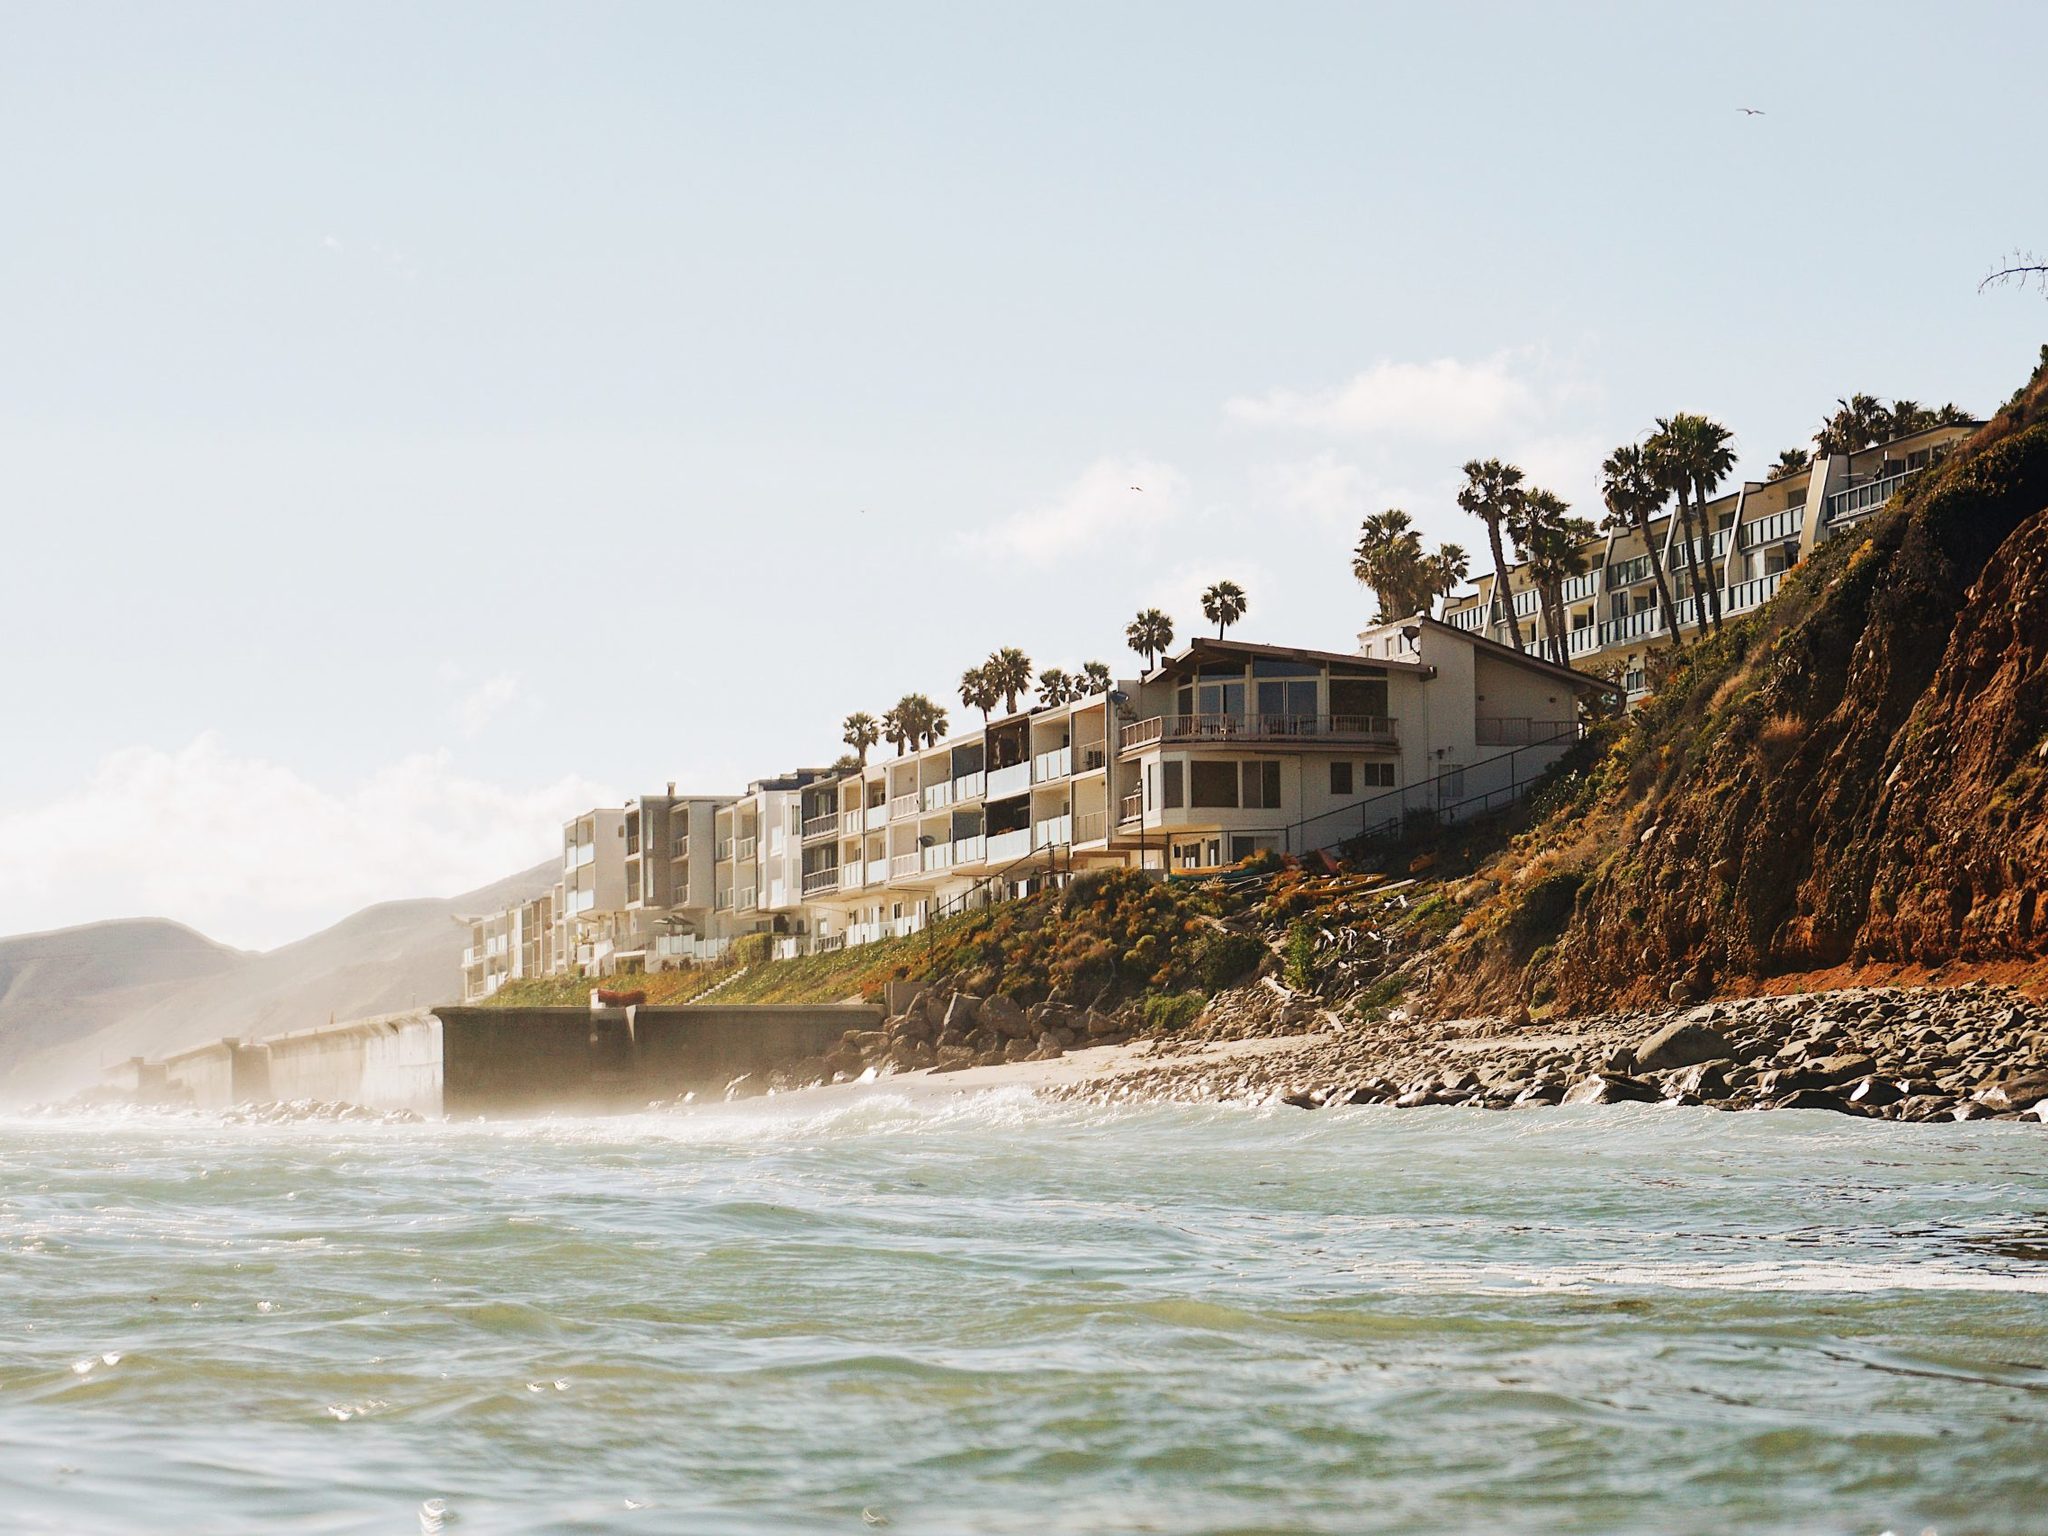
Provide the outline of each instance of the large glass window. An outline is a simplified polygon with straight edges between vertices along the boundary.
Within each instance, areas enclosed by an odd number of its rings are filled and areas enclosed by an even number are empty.
[[[1213,761],[1195,760],[1188,764],[1189,774],[1190,806],[1197,808],[1236,808],[1239,804],[1239,765],[1233,761]]]
[[[1273,760],[1252,760],[1241,763],[1242,792],[1241,805],[1246,808],[1275,809],[1280,806],[1280,763]]]
[[[1331,761],[1330,766],[1331,794],[1338,797],[1349,796],[1354,793],[1354,783],[1353,764],[1349,761]]]
[[[1243,716],[1245,709],[1245,685],[1241,680],[1225,682],[1203,682],[1197,687],[1198,713],[1205,715]]]
[[[1257,685],[1258,709],[1268,729],[1286,729],[1289,723],[1313,719],[1317,712],[1317,684],[1312,680],[1262,681]]]
[[[1333,678],[1330,684],[1332,717],[1363,717],[1384,718],[1388,713],[1388,686],[1385,679],[1345,679]]]
[[[1163,782],[1163,806],[1169,810],[1183,807],[1183,763],[1178,760],[1168,760],[1162,764]]]

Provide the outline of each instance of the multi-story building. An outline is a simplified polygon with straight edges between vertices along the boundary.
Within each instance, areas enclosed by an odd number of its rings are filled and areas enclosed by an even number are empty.
[[[714,905],[719,935],[729,938],[767,932],[808,943],[813,933],[813,920],[804,900],[802,848],[802,808],[805,791],[828,776],[821,769],[801,769],[752,782],[744,793],[717,808],[713,817],[714,865]]]
[[[563,825],[563,866],[561,882],[555,887],[555,937],[552,969],[557,973],[581,969],[597,975],[611,971],[626,912],[625,815],[623,808],[594,808]]]
[[[1120,793],[1110,848],[1138,865],[1179,871],[1220,867],[1260,852],[1308,853],[1399,824],[1411,812],[1455,820],[1505,804],[1541,775],[1579,736],[1579,700],[1606,686],[1582,674],[1429,618],[1368,628],[1355,652],[1330,652],[1202,638],[1144,675],[1116,733]]]
[[[464,1002],[474,1002],[489,996],[508,980],[548,974],[553,962],[553,895],[544,893],[528,901],[469,922],[470,939],[463,956]]]
[[[817,913],[813,929],[825,943],[860,942],[916,930],[932,917],[1027,887],[1051,871],[1122,861],[1110,848],[1112,795],[1108,697],[1096,695],[1001,717],[935,744],[865,764],[857,772],[810,786],[802,799],[802,893]]]
[[[709,795],[678,795],[672,782],[663,794],[635,797],[624,807],[624,913],[615,927],[614,965],[626,969],[658,969],[671,964],[709,959],[722,951],[725,941],[714,933],[716,815],[732,798]]]
[[[1704,536],[1696,535],[1694,551],[1703,576],[1717,584],[1724,618],[1749,612],[1774,596],[1786,572],[1822,542],[1879,510],[1912,473],[1938,460],[1976,428],[1968,425],[1934,428],[1854,452],[1819,456],[1808,468],[1761,482],[1750,481],[1707,503]],[[1632,530],[1617,530],[1582,545],[1586,571],[1565,581],[1561,595],[1567,616],[1566,656],[1573,667],[1615,675],[1632,701],[1648,691],[1648,655],[1671,640],[1656,592],[1648,544]],[[1683,632],[1690,634],[1697,624],[1698,600],[1686,567],[1686,552],[1677,519],[1667,512],[1648,524]],[[1447,603],[1445,621],[1462,630],[1509,642],[1509,630],[1495,599],[1495,573],[1479,574],[1472,590]],[[1540,598],[1524,565],[1508,571],[1508,598],[1525,644],[1541,646]]]

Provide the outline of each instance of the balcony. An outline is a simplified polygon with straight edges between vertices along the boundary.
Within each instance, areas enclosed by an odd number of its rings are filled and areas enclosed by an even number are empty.
[[[1120,750],[1128,751],[1158,742],[1261,742],[1284,743],[1304,740],[1353,742],[1389,747],[1397,745],[1396,718],[1348,715],[1250,715],[1208,714],[1196,715],[1155,716],[1122,728]]]
[[[565,867],[575,869],[593,863],[595,858],[595,844],[582,844],[565,850]]]
[[[835,836],[839,833],[840,818],[835,811],[806,819],[802,824],[802,838],[806,841]]]
[[[1106,811],[1084,812],[1074,819],[1074,844],[1085,845],[1105,840],[1108,834],[1108,816]]]
[[[919,807],[919,795],[914,791],[891,797],[888,806],[890,819],[908,818],[917,815]]]
[[[1569,603],[1585,601],[1598,595],[1601,574],[1595,569],[1568,578],[1562,585],[1561,594],[1562,601]]]
[[[1650,556],[1644,555],[1611,564],[1606,568],[1606,588],[1611,591],[1642,581],[1650,579],[1652,572]]]
[[[920,800],[923,811],[933,811],[945,808],[953,803],[953,785],[950,780],[922,788]]]
[[[734,892],[730,887],[716,892],[714,902],[716,910],[723,911],[732,911],[734,906]]]
[[[954,868],[982,863],[988,853],[989,840],[982,834],[976,834],[966,838],[956,839],[952,845]]]
[[[980,769],[953,780],[953,803],[958,804],[983,798],[986,786],[986,774]]]
[[[1632,639],[1664,634],[1661,612],[1654,606],[1642,609],[1626,617],[1602,622],[1598,629],[1600,646],[1620,644]]]
[[[802,880],[802,892],[806,897],[838,890],[841,885],[839,868],[834,867],[806,872]]]
[[[1032,846],[1036,848],[1057,847],[1069,844],[1072,840],[1072,818],[1068,813],[1035,822],[1032,829]]]
[[[690,848],[690,840],[688,836],[683,836],[675,839],[671,857],[671,863],[679,863],[687,860]]]
[[[1594,653],[1601,648],[1600,630],[1598,625],[1589,624],[1572,630],[1567,640],[1567,652],[1569,657],[1578,657]]]
[[[844,890],[860,889],[863,884],[863,876],[864,866],[859,860],[839,865],[839,889]]]
[[[1067,777],[1071,774],[1072,756],[1071,746],[1063,746],[1056,749],[1038,754],[1032,760],[1032,783],[1041,783],[1054,779]]]
[[[1839,519],[1857,517],[1883,506],[1900,487],[1910,472],[1899,472],[1847,487],[1826,497],[1824,522],[1832,523]]]
[[[950,843],[937,843],[922,850],[920,863],[922,870],[929,872],[946,870],[953,866],[954,845]]]
[[[1084,773],[1099,771],[1106,767],[1108,756],[1106,740],[1100,739],[1080,745],[1079,772]]]
[[[845,836],[856,836],[862,832],[866,824],[864,818],[866,814],[860,807],[843,811],[840,815],[840,833]],[[886,818],[886,809],[878,807],[875,812],[875,820],[880,821]]]
[[[733,848],[733,857],[735,863],[746,863],[754,860],[757,854],[758,840],[755,836],[736,839]]]
[[[888,862],[888,874],[891,879],[899,879],[908,877],[917,873],[921,866],[921,855],[917,851],[893,856]]]
[[[1023,827],[990,836],[986,839],[988,860],[991,864],[1002,865],[1028,855],[1032,848],[1032,835],[1030,827]]]
[[[1141,820],[1143,812],[1142,791],[1135,791],[1122,797],[1119,803],[1119,823],[1127,823]]]
[[[717,840],[715,847],[715,860],[719,862],[729,862],[733,858],[734,842],[732,838],[728,837]]]
[[[741,914],[753,912],[759,908],[759,892],[753,888],[740,888],[735,892],[734,908],[735,912]]]
[[[1731,616],[1760,606],[1775,596],[1786,572],[1778,571],[1731,586],[1725,594],[1724,611]]]
[[[1018,794],[1029,788],[1031,781],[1031,764],[1026,760],[990,772],[987,777],[987,798],[994,800]]]
[[[1803,532],[1804,508],[1801,504],[1746,524],[1743,529],[1742,549],[1748,550],[1798,536]]]
[[[884,885],[890,876],[890,860],[885,857],[877,857],[866,861],[865,885],[878,887]]]

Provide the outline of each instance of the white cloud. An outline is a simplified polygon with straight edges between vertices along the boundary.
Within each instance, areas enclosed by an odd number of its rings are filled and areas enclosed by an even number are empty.
[[[232,945],[264,948],[302,936],[376,900],[461,893],[537,863],[555,847],[561,821],[591,805],[619,803],[609,789],[573,777],[537,787],[513,788],[458,774],[443,754],[410,755],[339,791],[313,784],[281,764],[235,754],[210,732],[177,751],[138,746],[110,754],[87,783],[49,803],[0,814],[0,932],[39,930],[123,914],[173,917]]]
[[[1458,441],[1476,434],[1501,431],[1529,418],[1537,410],[1537,394],[1520,367],[1521,355],[1503,352],[1472,363],[1446,358],[1417,363],[1381,360],[1338,386],[1312,391],[1276,389],[1259,396],[1240,396],[1225,403],[1229,417],[1245,423],[1351,435],[1388,434]]]
[[[970,539],[980,549],[1042,566],[1087,548],[1109,547],[1116,542],[1148,537],[1185,513],[1186,481],[1172,466],[1148,459],[1115,458],[1096,461],[1049,502],[1018,512]]]
[[[518,677],[502,673],[488,679],[465,694],[457,706],[457,720],[465,736],[473,739],[481,733],[493,718],[520,698],[522,690]]]

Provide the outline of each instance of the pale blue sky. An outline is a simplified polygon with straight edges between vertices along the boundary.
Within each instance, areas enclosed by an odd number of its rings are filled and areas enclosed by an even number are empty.
[[[156,911],[252,946],[287,938],[372,898],[453,890],[546,854],[551,823],[576,800],[679,780],[711,789],[838,752],[838,719],[916,688],[947,696],[963,664],[1013,642],[1043,663],[1128,662],[1121,626],[1145,602],[1197,625],[1190,593],[1221,575],[1249,588],[1248,637],[1343,646],[1367,613],[1347,566],[1358,517],[1398,503],[1437,535],[1484,543],[1449,503],[1459,461],[1513,455],[1587,510],[1599,455],[1674,408],[1709,410],[1731,425],[1753,473],[1851,389],[1987,408],[2022,378],[2048,328],[2038,297],[1974,290],[2003,251],[2046,243],[2036,121],[2048,16],[2039,6],[1413,7],[1278,5],[358,5],[0,5],[0,520],[0,634],[11,662],[0,790],[0,931]]]

